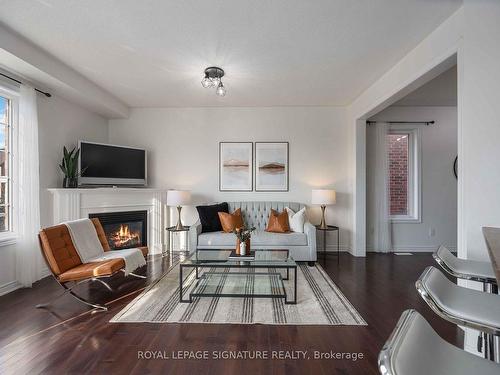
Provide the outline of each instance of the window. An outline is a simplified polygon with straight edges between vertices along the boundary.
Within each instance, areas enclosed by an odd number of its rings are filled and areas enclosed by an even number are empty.
[[[12,141],[11,137],[13,118],[14,118],[13,103],[12,99],[5,96],[0,91],[0,236],[4,233],[12,232],[12,214],[11,173],[12,169],[11,148]]]
[[[419,168],[420,156],[419,148],[420,140],[420,131],[416,128],[412,128],[402,125],[401,126],[393,125],[390,129],[387,136],[388,169],[390,209],[390,213],[392,221],[412,222],[420,222],[420,166]]]

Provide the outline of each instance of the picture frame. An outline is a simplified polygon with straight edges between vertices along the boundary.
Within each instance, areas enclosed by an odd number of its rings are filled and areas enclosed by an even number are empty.
[[[262,192],[285,192],[289,191],[289,142],[255,142],[255,191]]]
[[[246,191],[253,191],[253,142],[219,142],[219,191],[237,191],[241,192]]]

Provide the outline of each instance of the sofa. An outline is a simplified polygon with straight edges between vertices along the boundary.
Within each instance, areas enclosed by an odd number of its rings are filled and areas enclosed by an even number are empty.
[[[231,213],[240,208],[242,212],[243,221],[246,227],[255,227],[256,231],[252,234],[251,243],[251,249],[288,249],[294,260],[299,261],[315,262],[317,258],[316,249],[316,227],[306,219],[304,226],[304,233],[291,232],[287,233],[271,233],[265,231],[268,221],[271,209],[281,212],[287,207],[296,212],[306,206],[302,204],[293,202],[228,202],[229,210]],[[235,248],[236,241],[236,237],[233,233],[217,232],[212,232],[202,233],[202,227],[199,221],[190,227],[189,234],[190,250],[231,249]]]

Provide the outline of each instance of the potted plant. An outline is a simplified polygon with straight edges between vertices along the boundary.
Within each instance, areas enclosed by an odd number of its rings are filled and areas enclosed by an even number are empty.
[[[85,171],[86,168],[83,168],[79,173],[78,168],[78,162],[80,150],[75,147],[69,152],[65,146],[63,148],[63,156],[61,164],[59,166],[64,174],[63,185],[64,188],[76,188],[78,185],[78,176]]]
[[[234,234],[236,235],[237,239],[236,250],[236,254],[241,255],[247,255],[250,251],[250,240],[252,232],[257,228],[253,227],[249,229],[243,228],[238,228],[234,230]]]

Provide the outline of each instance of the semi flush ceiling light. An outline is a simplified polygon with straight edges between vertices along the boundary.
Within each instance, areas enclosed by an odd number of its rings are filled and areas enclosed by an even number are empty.
[[[209,67],[205,69],[205,76],[202,80],[201,83],[204,88],[211,88],[216,87],[216,94],[219,96],[226,96],[226,89],[222,82],[222,77],[225,75],[224,70],[218,67]]]

